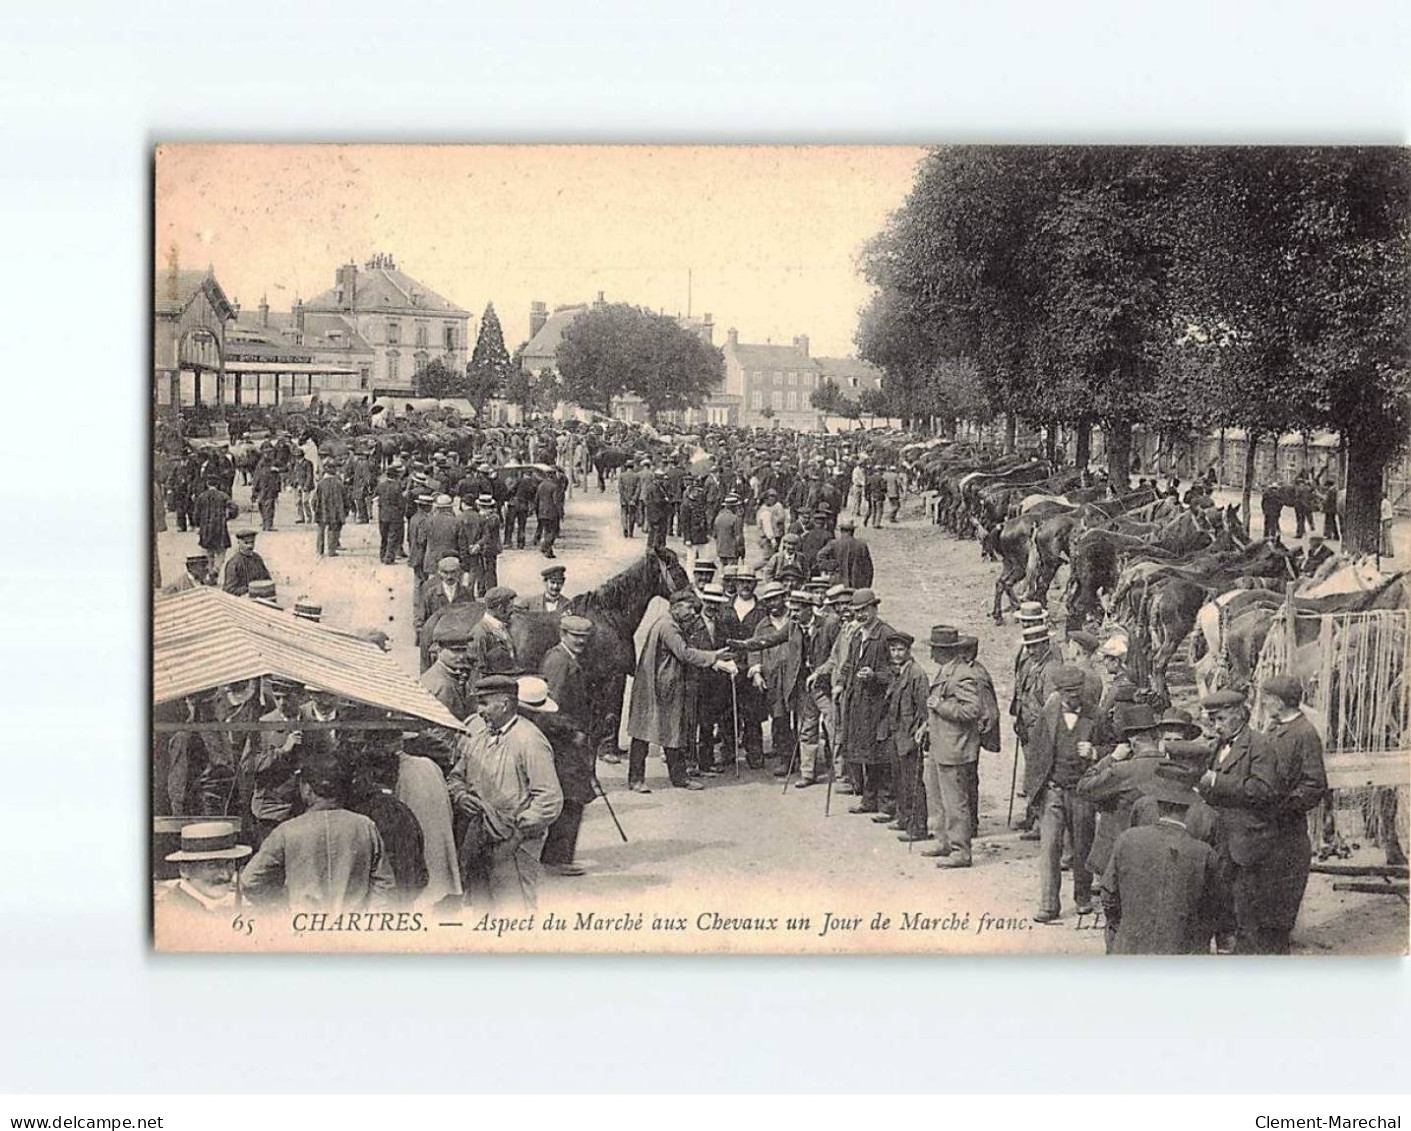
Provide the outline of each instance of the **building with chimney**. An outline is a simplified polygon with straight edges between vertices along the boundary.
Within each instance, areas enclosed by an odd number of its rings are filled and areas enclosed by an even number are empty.
[[[820,374],[820,381],[832,380],[838,387],[842,396],[856,403],[867,390],[882,388],[882,372],[870,363],[854,357],[836,358],[815,358]]]
[[[332,354],[342,351],[349,358],[367,348],[372,354],[368,391],[406,394],[413,389],[413,375],[432,360],[439,359],[452,369],[464,370],[470,352],[471,314],[398,269],[391,255],[379,254],[368,259],[360,269],[354,262],[337,268],[334,287],[293,308],[296,325],[302,320],[302,334],[315,338],[321,349]]]
[[[370,392],[376,359],[372,348],[342,315],[311,313],[298,298],[289,312],[272,311],[265,296],[253,312],[237,308],[237,320],[227,329],[227,370],[234,378],[228,382],[227,403],[273,405],[288,396],[324,392]]]
[[[168,257],[168,267],[155,275],[153,315],[153,404],[174,413],[182,404],[212,403],[220,397],[226,383],[226,335],[229,324],[235,319],[237,309],[227,297],[211,271],[180,270],[174,247]]]
[[[741,343],[736,328],[730,328],[724,345],[725,373],[722,395],[733,399],[738,409],[736,417],[728,422],[744,426],[776,426],[807,430],[818,427],[819,414],[810,404],[810,394],[821,382],[818,362],[810,357],[808,335],[797,335],[790,345]]]

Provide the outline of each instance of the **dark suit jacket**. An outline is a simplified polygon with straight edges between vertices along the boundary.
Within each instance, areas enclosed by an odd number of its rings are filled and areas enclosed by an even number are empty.
[[[1198,787],[1203,799],[1218,811],[1217,842],[1223,853],[1236,864],[1246,866],[1258,863],[1280,848],[1284,834],[1302,832],[1303,818],[1281,824],[1278,811],[1296,789],[1303,771],[1299,752],[1290,745],[1274,745],[1263,735],[1246,726],[1236,736],[1223,762],[1218,761],[1219,748],[1210,768],[1216,773],[1213,784]]]
[[[1030,732],[1025,753],[1025,787],[1032,806],[1053,770],[1057,730],[1062,721],[1063,708],[1061,696],[1055,693],[1050,696],[1040,712],[1037,723]],[[1094,742],[1097,722],[1086,702],[1074,729],[1076,741]]]

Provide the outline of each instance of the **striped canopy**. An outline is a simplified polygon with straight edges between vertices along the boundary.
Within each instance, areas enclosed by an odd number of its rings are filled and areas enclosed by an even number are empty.
[[[433,696],[375,644],[336,629],[211,588],[204,587],[154,598],[153,645],[154,704],[165,703],[225,684],[266,676],[280,676],[326,690],[347,699],[459,730],[462,724]]]

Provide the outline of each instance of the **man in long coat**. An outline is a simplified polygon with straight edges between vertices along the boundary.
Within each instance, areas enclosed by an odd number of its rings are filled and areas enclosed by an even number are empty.
[[[849,641],[848,652],[834,678],[842,687],[842,742],[845,762],[862,796],[861,803],[849,811],[856,813],[875,813],[879,811],[881,794],[889,775],[890,757],[886,741],[886,715],[887,695],[893,678],[887,641],[893,630],[877,615],[879,600],[871,589],[854,590],[851,602],[858,628]]]
[[[855,524],[854,519],[844,519],[838,525],[838,534],[820,551],[820,555],[830,553],[835,562],[839,579],[844,584],[854,589],[871,587],[874,571],[869,546],[854,536]]]
[[[640,477],[629,460],[622,468],[618,477],[618,490],[621,524],[623,537],[628,538],[634,537],[637,519],[641,488]]]
[[[371,463],[365,453],[358,453],[351,461],[349,485],[358,523],[367,524],[370,520],[368,505],[368,499],[374,488],[374,477]]]
[[[653,549],[665,547],[673,512],[672,505],[667,494],[665,482],[665,472],[659,469],[652,473],[642,492],[642,499],[648,530],[648,544]]]
[[[627,730],[631,740],[628,786],[636,792],[651,792],[644,783],[648,745],[655,742],[664,748],[671,784],[679,788],[702,789],[701,784],[687,776],[684,751],[694,722],[691,709],[695,699],[691,671],[713,669],[733,675],[739,670],[735,663],[727,659],[729,648],[707,651],[690,647],[685,633],[698,614],[695,591],[685,589],[672,594],[669,615],[659,617],[652,625],[640,651],[632,687]]]
[[[425,540],[422,564],[422,575],[429,580],[436,572],[441,561],[447,557],[456,557],[461,563],[462,571],[469,558],[465,527],[452,511],[452,501],[450,496],[443,494],[436,497],[433,511],[423,528]]]
[[[210,478],[205,491],[198,496],[192,508],[192,518],[198,530],[198,544],[207,554],[210,560],[211,575],[218,578],[227,552],[232,545],[227,522],[238,516],[239,510],[227,493],[222,490],[215,479]]]
[[[338,556],[342,528],[348,513],[348,503],[344,486],[331,462],[325,462],[322,476],[315,490],[313,502],[314,518],[318,525],[316,551],[319,556]]]
[[[762,590],[761,599],[767,613],[754,627],[754,636],[738,645],[739,650],[750,654],[749,675],[763,698],[763,713],[770,719],[772,754],[779,762],[775,776],[786,776],[792,765],[796,741],[794,722],[807,673],[803,669],[805,634],[797,619],[789,614],[787,594],[782,585],[772,581]]]
[[[389,467],[385,475],[378,483],[376,489],[377,510],[380,536],[380,560],[385,564],[394,564],[402,543],[405,500],[405,495],[398,467]]]

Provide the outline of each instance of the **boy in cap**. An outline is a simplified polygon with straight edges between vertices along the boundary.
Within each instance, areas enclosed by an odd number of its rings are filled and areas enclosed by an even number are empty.
[[[888,655],[893,677],[887,693],[886,727],[892,758],[893,801],[890,807],[883,806],[883,814],[891,818],[888,827],[900,833],[898,839],[908,843],[929,839],[925,798],[922,782],[921,749],[927,716],[928,676],[913,659],[914,636],[899,629],[892,629],[888,636]]]
[[[225,567],[224,591],[236,596],[247,596],[250,582],[254,580],[268,580],[271,576],[263,558],[255,550],[256,531],[249,529],[242,529],[236,533],[237,553],[230,558]]]
[[[1053,923],[1060,917],[1060,865],[1066,838],[1071,838],[1074,899],[1079,916],[1092,913],[1091,892],[1093,877],[1087,866],[1095,830],[1095,812],[1092,804],[1078,792],[1077,785],[1096,754],[1094,743],[1097,731],[1096,711],[1084,692],[1084,672],[1072,667],[1059,667],[1053,675],[1054,693],[1048,697],[1030,731],[1025,767],[1029,814],[1040,826],[1040,899],[1034,922]]]
[[[1279,754],[1294,759],[1300,769],[1297,784],[1285,799],[1282,809],[1284,816],[1309,813],[1325,800],[1328,790],[1323,743],[1316,729],[1301,710],[1303,684],[1295,674],[1284,673],[1267,677],[1260,687],[1272,716],[1266,735]]]

